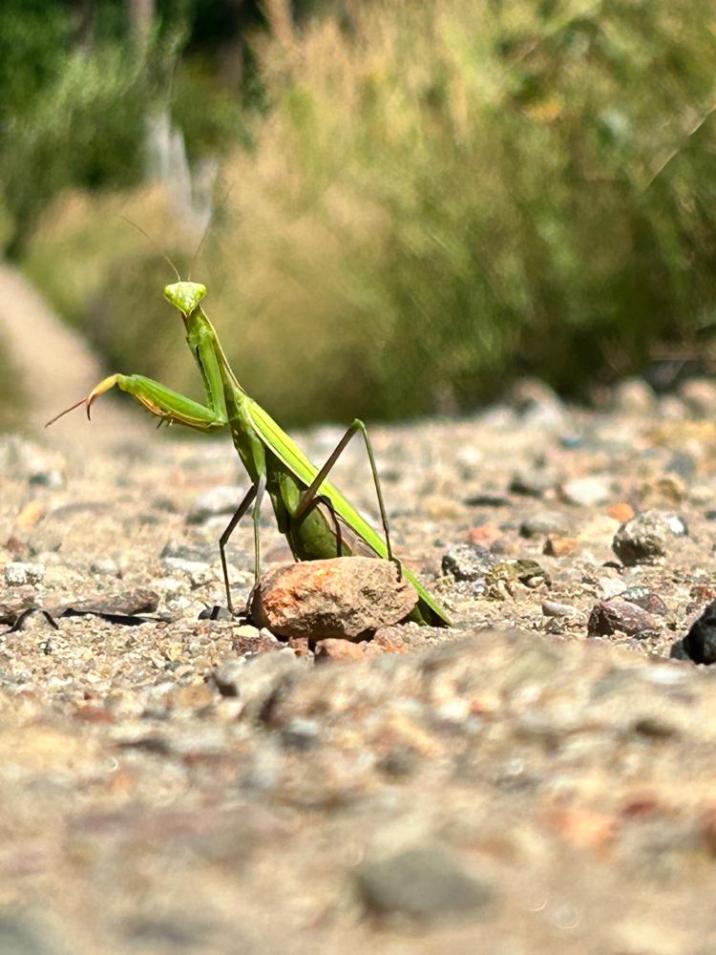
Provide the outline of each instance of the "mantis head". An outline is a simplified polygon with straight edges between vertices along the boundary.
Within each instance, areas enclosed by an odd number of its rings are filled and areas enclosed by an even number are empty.
[[[186,318],[191,314],[205,296],[207,292],[206,286],[202,284],[188,281],[180,281],[166,286],[163,291],[164,297],[182,313]]]

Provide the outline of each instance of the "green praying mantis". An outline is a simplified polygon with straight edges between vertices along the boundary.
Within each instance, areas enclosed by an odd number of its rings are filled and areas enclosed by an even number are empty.
[[[89,419],[94,401],[115,386],[132,396],[162,423],[177,423],[209,434],[228,427],[238,454],[252,483],[220,538],[219,547],[228,608],[234,614],[226,556],[226,544],[242,517],[252,508],[254,539],[254,584],[260,579],[259,514],[266,493],[270,498],[279,530],[286,538],[296,561],[356,556],[378,557],[395,562],[398,575],[403,574],[416,590],[419,600],[410,618],[423,625],[450,626],[449,618],[434,597],[394,556],[379,478],[367,430],[362,420],[354,420],[322,467],[318,468],[255,400],[249,397],[233,373],[216,332],[201,306],[208,289],[201,283],[180,280],[163,288],[164,297],[180,312],[185,326],[187,343],[199,367],[206,395],[206,404],[199,403],[146,376],[116,373],[104,379],[86,396],[48,422],[47,427],[72,410],[84,405]],[[325,479],[356,432],[362,434],[376,490],[384,538],[375,531],[341,493]]]

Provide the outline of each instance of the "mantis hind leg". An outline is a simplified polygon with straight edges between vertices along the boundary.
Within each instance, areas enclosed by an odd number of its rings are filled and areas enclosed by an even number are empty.
[[[389,528],[379,477],[372,447],[365,424],[360,419],[355,419],[349,427],[337,445],[302,496],[298,506],[293,516],[296,521],[300,520],[317,501],[326,502],[318,493],[323,483],[355,433],[360,432],[363,438],[371,470],[377,498],[388,558],[392,562],[396,564],[399,577],[402,576],[402,568],[399,560],[394,557],[391,546]],[[339,524],[333,508],[331,504],[329,509],[337,525]],[[338,544],[341,545],[341,538],[338,536]]]

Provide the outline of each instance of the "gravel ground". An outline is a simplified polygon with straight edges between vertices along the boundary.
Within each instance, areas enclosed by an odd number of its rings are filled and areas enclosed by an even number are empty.
[[[326,952],[654,955],[708,955],[716,946],[716,671],[670,655],[716,591],[713,545],[716,514],[716,387],[699,381],[660,401],[640,382],[627,382],[602,412],[566,408],[544,388],[526,383],[507,401],[474,418],[376,430],[374,439],[398,550],[447,606],[457,625],[450,631],[394,626],[363,645],[286,643],[244,624],[198,619],[202,609],[223,601],[216,540],[246,485],[229,443],[110,429],[121,413],[100,404],[80,446],[75,439],[78,423],[60,422],[51,434],[0,439],[0,610],[7,629],[23,608],[97,607],[147,618],[134,624],[96,616],[60,616],[56,629],[38,612],[0,641],[0,887],[0,952],[11,955]],[[339,484],[366,514],[375,511],[368,473],[357,444],[340,467]],[[251,531],[240,527],[229,550],[236,600],[245,598],[251,582]],[[313,458],[324,459],[341,431],[328,427],[300,438]],[[263,538],[266,567],[289,558],[266,510]]]

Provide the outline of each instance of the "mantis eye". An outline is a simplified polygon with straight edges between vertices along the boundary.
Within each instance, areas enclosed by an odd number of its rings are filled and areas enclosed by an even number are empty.
[[[207,292],[206,286],[200,283],[188,282],[178,282],[166,286],[163,291],[164,297],[173,305],[186,316],[190,314],[198,305],[205,296]]]

